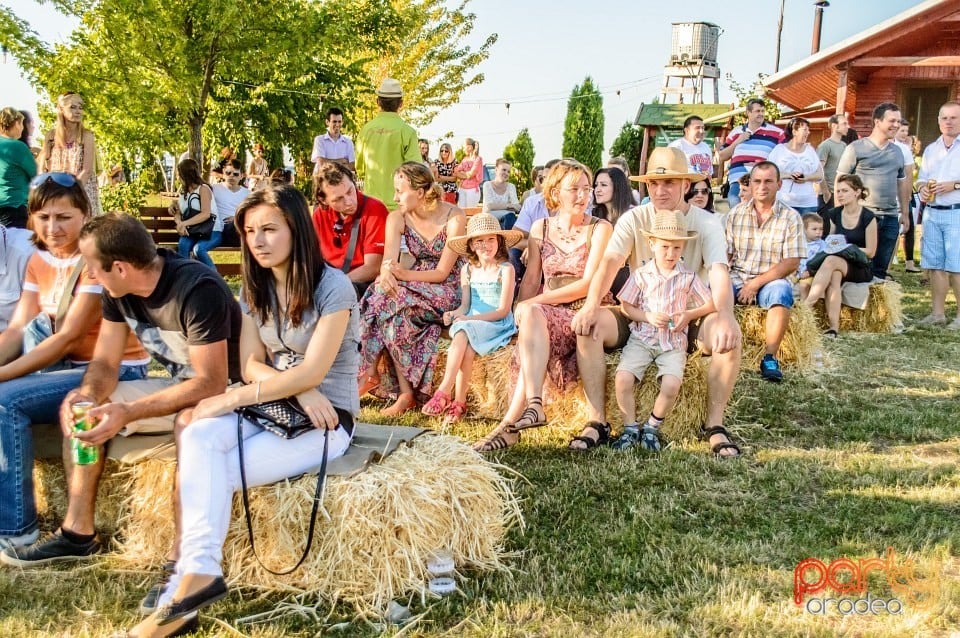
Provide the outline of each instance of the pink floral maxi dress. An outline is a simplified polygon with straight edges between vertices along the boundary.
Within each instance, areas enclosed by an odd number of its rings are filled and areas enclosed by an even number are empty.
[[[50,152],[49,165],[50,172],[65,172],[77,176],[83,168],[84,156],[83,143],[72,142],[63,147],[53,145]],[[86,183],[82,185],[90,203],[92,216],[102,215],[102,211],[95,172],[88,178]]]
[[[374,285],[370,287],[361,302],[362,354],[361,374],[370,370],[383,351],[392,359],[381,366],[379,387],[371,393],[382,398],[394,398],[400,390],[395,375],[395,365],[411,384],[418,402],[427,401],[432,394],[432,386],[443,313],[458,308],[461,302],[459,279],[461,264],[459,259],[446,279],[440,283],[412,281],[398,281],[397,296],[391,296],[378,291]],[[413,270],[422,271],[435,269],[446,244],[446,226],[429,243],[407,224],[403,234],[408,249],[415,260]]]

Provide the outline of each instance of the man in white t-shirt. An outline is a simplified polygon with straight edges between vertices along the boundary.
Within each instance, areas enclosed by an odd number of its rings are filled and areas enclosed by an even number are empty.
[[[670,143],[669,147],[679,148],[684,153],[693,172],[705,175],[709,180],[713,175],[713,154],[711,148],[704,142],[705,130],[703,119],[695,115],[690,115],[683,123],[683,137],[677,139]]]
[[[5,227],[0,224],[0,331],[5,330],[15,310],[21,295],[27,262],[36,250],[36,246],[32,243],[33,231],[12,227]]]
[[[251,192],[240,184],[243,177],[242,163],[236,159],[232,159],[225,163],[223,173],[225,182],[212,186],[217,208],[217,215],[222,220],[223,226],[220,246],[240,247],[239,236],[233,222],[236,210],[240,204]]]

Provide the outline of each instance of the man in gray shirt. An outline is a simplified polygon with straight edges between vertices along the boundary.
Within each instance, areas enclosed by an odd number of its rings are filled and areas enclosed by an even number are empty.
[[[823,167],[824,178],[821,184],[818,206],[825,219],[824,228],[824,235],[829,231],[829,226],[826,222],[826,212],[835,206],[832,190],[835,181],[837,169],[841,156],[846,147],[843,136],[847,134],[849,127],[847,116],[840,114],[835,114],[830,117],[828,121],[831,133],[830,137],[824,140],[817,148],[817,153]]]
[[[888,276],[887,272],[901,229],[907,228],[909,211],[908,203],[912,186],[906,178],[902,153],[896,145],[892,143],[900,125],[901,115],[899,107],[892,103],[881,103],[873,111],[873,130],[868,137],[857,140],[846,147],[837,166],[837,177],[846,174],[856,174],[861,179],[869,193],[863,204],[877,216],[878,230],[878,245],[873,260],[873,272],[875,277],[885,280]]]

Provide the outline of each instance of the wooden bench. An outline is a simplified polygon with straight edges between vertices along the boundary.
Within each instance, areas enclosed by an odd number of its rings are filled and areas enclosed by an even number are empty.
[[[154,241],[159,246],[176,251],[179,237],[174,219],[166,207],[145,206],[139,208],[140,220],[149,231]],[[223,276],[239,276],[241,272],[241,265],[238,260],[234,263],[216,263],[217,270]],[[211,252],[229,253],[240,253],[239,249],[231,247],[218,247]]]

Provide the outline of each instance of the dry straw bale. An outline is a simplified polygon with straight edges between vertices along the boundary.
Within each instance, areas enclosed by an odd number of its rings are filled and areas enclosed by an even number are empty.
[[[901,326],[903,317],[902,306],[902,288],[897,282],[886,282],[870,285],[867,307],[863,310],[846,306],[841,306],[840,323],[840,331],[845,332],[891,333]],[[815,312],[819,325],[825,328],[829,325],[826,316],[824,303],[821,299],[815,306]]]
[[[37,509],[44,528],[55,528],[62,520],[66,512],[67,502],[66,486],[62,461],[58,459],[36,459],[33,474]],[[134,480],[128,468],[124,468],[116,461],[108,458],[99,487],[96,516],[96,527],[107,535],[114,535],[120,528],[124,508],[123,499],[128,493]]]
[[[812,368],[814,352],[822,348],[821,332],[814,314],[805,304],[797,304],[791,309],[789,326],[780,347],[778,358],[782,365],[799,370],[808,370]],[[743,356],[742,369],[748,370],[757,368],[763,356],[765,348],[765,330],[766,310],[756,306],[738,306],[734,309],[743,334]]]
[[[234,499],[233,518],[224,549],[224,566],[231,583],[274,591],[305,592],[329,601],[338,600],[354,605],[359,612],[380,614],[390,600],[423,592],[428,579],[424,567],[431,553],[440,548],[451,549],[459,570],[497,570],[506,568],[504,542],[507,529],[523,522],[511,479],[505,478],[502,467],[490,463],[457,438],[441,435],[424,435],[399,448],[386,460],[351,478],[331,477],[328,481],[311,553],[299,570],[288,576],[274,576],[260,567],[250,550],[239,495]],[[154,567],[162,561],[172,539],[170,488],[174,465],[168,462],[150,461],[133,466],[134,490],[126,501],[119,558],[140,567]],[[308,476],[250,490],[251,510],[258,552],[267,565],[277,571],[293,566],[304,548],[316,478]]]
[[[480,416],[488,418],[499,418],[507,409],[513,387],[509,367],[516,341],[512,340],[510,344],[487,355],[474,359],[468,398],[471,416]],[[449,341],[441,340],[440,342],[434,380],[435,386],[439,384],[446,366],[446,360]]]

